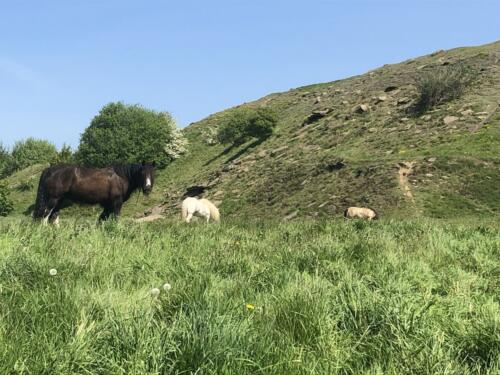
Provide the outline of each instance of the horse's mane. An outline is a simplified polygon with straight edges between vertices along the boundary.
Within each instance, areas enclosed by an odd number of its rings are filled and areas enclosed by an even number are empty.
[[[111,167],[118,175],[130,181],[134,182],[138,182],[139,172],[141,170],[142,166],[139,164],[113,164]]]

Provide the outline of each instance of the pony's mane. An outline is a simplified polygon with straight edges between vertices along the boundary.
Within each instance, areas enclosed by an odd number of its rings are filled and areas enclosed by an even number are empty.
[[[122,177],[132,182],[138,182],[139,177],[139,173],[142,167],[140,164],[114,164],[111,166],[116,173]]]

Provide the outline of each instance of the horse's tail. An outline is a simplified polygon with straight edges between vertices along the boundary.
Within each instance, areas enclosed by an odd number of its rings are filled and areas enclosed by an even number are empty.
[[[46,190],[45,181],[49,173],[49,168],[46,168],[42,173],[40,177],[37,191],[37,195],[35,203],[35,207],[33,213],[33,218],[43,218],[45,215],[47,203],[47,197]]]
[[[220,220],[220,214],[218,209],[213,203],[206,199],[203,199],[199,201],[201,201],[207,206],[210,212],[210,216],[214,221],[219,222]]]

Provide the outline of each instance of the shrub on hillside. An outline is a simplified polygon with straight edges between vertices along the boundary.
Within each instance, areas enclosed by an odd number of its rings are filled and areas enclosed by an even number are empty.
[[[13,209],[13,205],[8,196],[9,192],[6,186],[2,184],[0,184],[0,216],[7,216]]]
[[[169,113],[150,110],[138,105],[128,105],[118,102],[108,104],[102,108],[98,115],[94,117],[90,125],[81,136],[80,144],[75,156],[77,161],[90,166],[105,166],[116,162],[131,163],[143,161],[154,161],[162,168],[174,159],[179,157],[185,150],[185,142],[182,133],[177,130],[175,122]]]
[[[273,111],[267,108],[238,108],[230,112],[223,118],[218,131],[217,137],[220,143],[224,144],[239,145],[244,143],[252,138],[264,139],[270,136],[273,132],[278,120],[277,114]]]
[[[10,163],[7,167],[7,173],[10,174],[18,170],[23,169],[29,166],[41,163],[52,163],[57,161],[58,153],[56,147],[51,143],[45,140],[30,138],[16,142],[11,153]]]
[[[419,96],[417,101],[412,110],[417,114],[421,114],[438,105],[457,98],[461,96],[471,81],[472,77],[469,69],[464,64],[455,64],[453,65],[441,66],[429,71],[423,72],[421,76],[417,78],[416,85]]]

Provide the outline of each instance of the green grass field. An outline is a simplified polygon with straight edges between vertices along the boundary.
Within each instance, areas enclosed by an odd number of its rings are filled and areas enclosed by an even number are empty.
[[[168,220],[138,225],[126,219],[96,227],[94,221],[65,219],[60,229],[33,224],[28,219],[0,221],[0,374],[363,374],[498,374],[500,370],[500,234],[496,223],[453,223],[435,220],[366,222],[335,220],[280,222],[224,222],[219,225],[195,224],[191,226]],[[160,288],[160,294],[155,297],[151,293],[152,288]],[[164,283],[172,285],[170,290],[163,290]],[[55,277],[48,272],[57,269]]]

